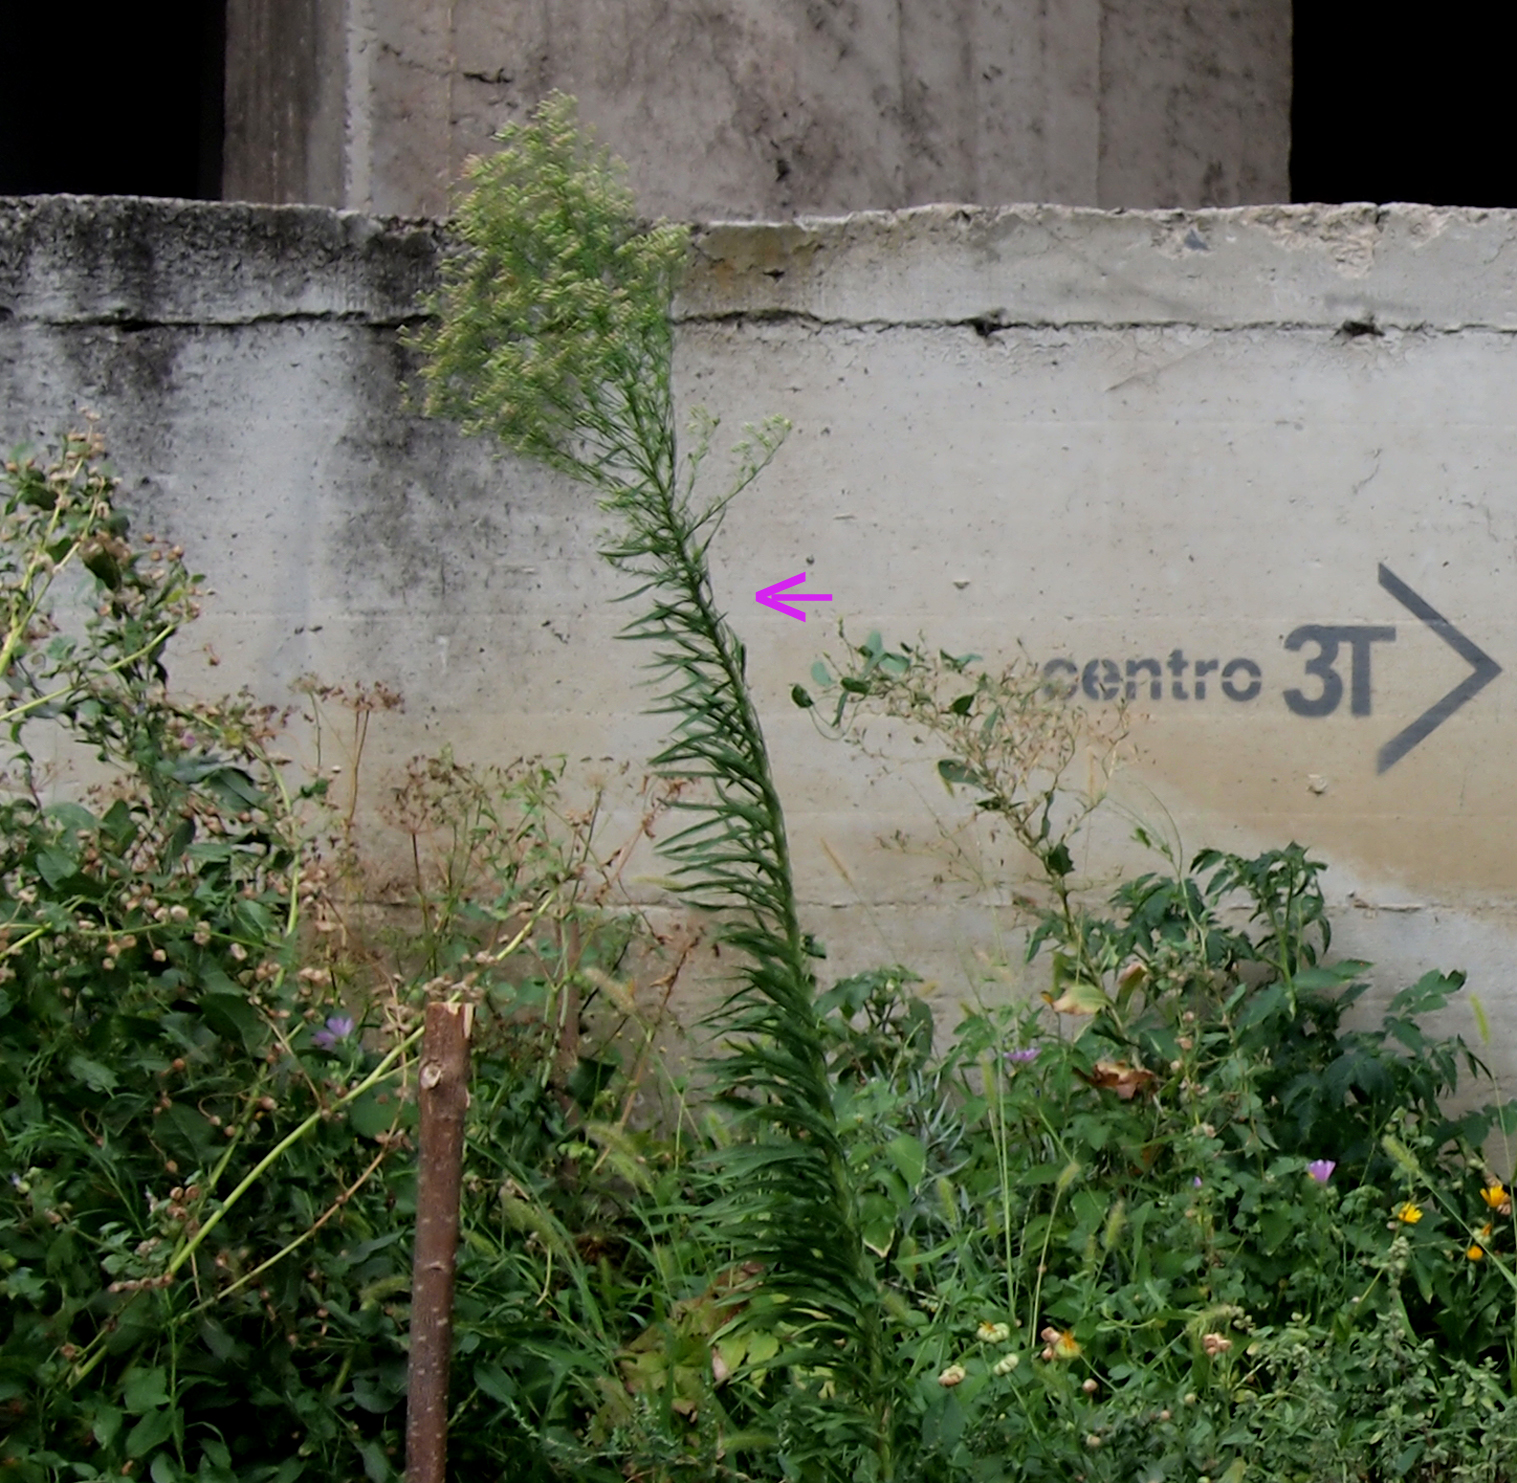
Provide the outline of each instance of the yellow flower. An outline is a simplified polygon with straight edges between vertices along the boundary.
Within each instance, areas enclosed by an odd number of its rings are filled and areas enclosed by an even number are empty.
[[[1042,1356],[1045,1360],[1050,1359],[1069,1360],[1081,1354],[1081,1347],[1071,1331],[1061,1331],[1049,1326],[1042,1331],[1040,1336],[1047,1346],[1042,1352]]]
[[[1397,1220],[1409,1225],[1416,1225],[1423,1217],[1423,1212],[1419,1206],[1411,1201],[1406,1201],[1394,1211]]]
[[[1003,1322],[996,1322],[982,1321],[977,1327],[977,1338],[983,1343],[1004,1343],[1009,1337],[1010,1333],[1009,1326]]]
[[[1466,1251],[1467,1258],[1471,1261],[1477,1261],[1482,1260],[1485,1254],[1483,1248],[1477,1244],[1471,1244]]]
[[[1481,1195],[1488,1207],[1501,1215],[1510,1215],[1512,1211],[1512,1198],[1510,1193],[1499,1180],[1492,1179],[1489,1185],[1481,1190]]]

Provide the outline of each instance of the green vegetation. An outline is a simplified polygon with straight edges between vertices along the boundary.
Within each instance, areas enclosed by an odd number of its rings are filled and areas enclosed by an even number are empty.
[[[175,551],[133,544],[92,437],[7,469],[0,529],[11,783],[0,813],[0,1470],[19,1479],[386,1480],[400,1476],[414,1171],[412,1078],[421,1006],[441,996],[477,1006],[454,1359],[452,1467],[461,1479],[901,1480],[1512,1479],[1517,1448],[1514,1229],[1504,1108],[1446,1113],[1481,1061],[1424,1023],[1463,990],[1461,975],[1431,974],[1391,997],[1377,1025],[1348,1020],[1369,965],[1333,959],[1319,862],[1295,844],[1252,859],[1155,847],[1155,867],[1100,899],[1075,869],[1077,833],[1096,804],[1070,778],[1109,765],[1121,729],[1049,696],[1036,669],[867,639],[792,692],[828,732],[870,745],[875,723],[908,721],[965,807],[1013,841],[1038,883],[1029,943],[1044,1001],[971,1005],[945,1044],[908,968],[892,965],[830,983],[796,904],[785,824],[738,636],[713,601],[706,559],[727,505],[778,450],[781,427],[750,432],[726,481],[707,493],[708,419],[682,460],[673,423],[669,302],[686,247],[676,228],[640,226],[610,163],[583,142],[567,100],[553,99],[475,173],[423,349],[433,408],[587,483],[612,527],[606,555],[632,586],[629,637],[651,648],[654,710],[668,717],[664,846],[734,973],[699,1079],[675,1080],[658,1053],[680,955],[621,901],[594,810],[567,806],[559,768],[536,762],[480,774],[444,756],[412,764],[395,809],[415,848],[411,892],[380,921],[356,814],[277,757],[277,718],[248,704],[185,705],[166,687],[164,644],[195,615],[195,584]],[[350,708],[356,741],[392,697],[310,685],[304,701],[318,726]],[[96,756],[93,787],[68,800],[33,759],[68,738]]]

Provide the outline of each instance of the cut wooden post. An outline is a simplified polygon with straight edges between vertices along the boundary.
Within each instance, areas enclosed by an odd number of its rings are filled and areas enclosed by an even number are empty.
[[[468,1095],[471,1006],[437,1003],[427,1005],[419,1077],[420,1137],[407,1396],[406,1483],[445,1483],[449,1385],[456,1250],[459,1232],[463,1138]]]

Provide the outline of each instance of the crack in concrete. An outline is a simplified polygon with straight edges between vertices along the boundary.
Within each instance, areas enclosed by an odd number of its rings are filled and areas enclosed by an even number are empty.
[[[221,318],[211,317],[159,318],[109,314],[66,316],[53,316],[18,312],[0,305],[0,323],[38,324],[56,328],[106,328],[138,333],[161,329],[187,330],[233,328],[265,324],[306,323],[356,324],[379,330],[410,328],[431,321],[433,316],[419,312],[392,316],[377,315],[359,310],[309,310],[273,311]]]
[[[1124,333],[1136,330],[1192,330],[1209,333],[1276,331],[1289,334],[1311,333],[1345,344],[1341,321],[1244,319],[1223,321],[1164,318],[1120,320],[1057,317],[1013,319],[975,315],[957,318],[937,317],[882,319],[824,315],[811,311],[774,307],[750,309],[674,311],[676,325],[765,324],[792,323],[814,330],[832,328],[879,330],[908,330],[973,329],[982,339],[991,340],[1003,333],[1027,330],[1059,330]],[[1448,336],[1483,333],[1501,337],[1517,336],[1517,323],[1506,325],[1469,321],[1453,325],[1377,320],[1377,327],[1403,335]]]
[[[813,333],[826,329],[920,332],[970,329],[986,343],[1016,332],[1065,331],[1092,334],[1119,334],[1154,330],[1193,331],[1213,335],[1252,333],[1263,330],[1293,335],[1307,334],[1344,344],[1340,325],[1310,321],[1130,319],[1012,318],[981,315],[895,319],[834,316],[775,307],[724,311],[676,311],[672,317],[676,326],[752,326],[793,325]],[[131,332],[165,329],[229,328],[264,324],[299,323],[358,324],[381,330],[409,328],[431,322],[434,316],[423,311],[389,314],[340,309],[274,310],[236,315],[207,315],[158,317],[116,313],[47,314],[0,304],[0,324],[32,324],[63,328],[111,328]],[[1517,324],[1462,323],[1451,325],[1420,323],[1399,324],[1379,322],[1402,336],[1441,338],[1474,334],[1506,339],[1517,336]]]

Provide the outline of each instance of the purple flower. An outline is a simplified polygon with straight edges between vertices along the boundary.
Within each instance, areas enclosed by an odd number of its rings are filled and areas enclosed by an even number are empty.
[[[1321,1185],[1327,1184],[1336,1166],[1335,1161],[1326,1159],[1318,1159],[1308,1163],[1306,1171],[1314,1181]]]
[[[1040,1048],[1036,1046],[1030,1046],[1006,1052],[1004,1058],[1008,1064],[1023,1063],[1029,1063],[1038,1057]]]
[[[327,1018],[324,1028],[313,1033],[312,1037],[313,1043],[323,1050],[332,1050],[338,1042],[345,1040],[352,1034],[355,1028],[355,1023],[352,1017],[347,1015],[335,1015]]]
[[[1193,1187],[1198,1188],[1202,1187],[1203,1182],[1201,1177],[1198,1175],[1193,1177]]]

